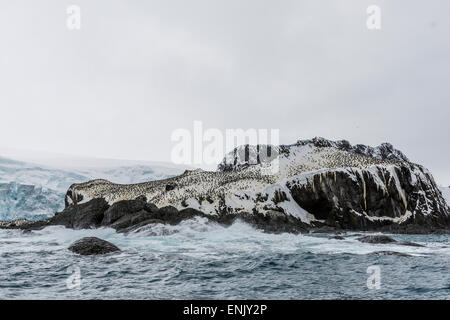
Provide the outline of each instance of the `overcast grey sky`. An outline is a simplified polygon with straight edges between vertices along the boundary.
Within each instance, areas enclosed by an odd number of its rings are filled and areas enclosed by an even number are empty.
[[[163,161],[170,161],[171,133],[178,128],[192,129],[194,120],[202,120],[205,128],[280,128],[280,142],[286,144],[316,136],[374,145],[390,141],[412,160],[428,167],[440,184],[450,184],[449,142],[450,94],[450,0],[411,1],[317,0],[268,1],[256,0],[162,0],[158,1],[17,0],[1,2],[0,21],[0,147],[41,150],[85,156]],[[72,3],[81,7],[81,31],[69,31],[66,26],[66,7]],[[366,29],[366,9],[371,3],[381,6],[381,31]]]

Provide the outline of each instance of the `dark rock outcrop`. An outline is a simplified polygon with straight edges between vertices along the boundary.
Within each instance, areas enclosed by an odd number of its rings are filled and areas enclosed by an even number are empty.
[[[377,255],[385,255],[394,256],[407,257],[411,257],[411,255],[404,253],[392,251],[377,251],[372,253],[372,254]]]
[[[369,170],[352,168],[337,170],[333,170],[312,174],[305,179],[294,178],[285,183],[293,198],[302,208],[314,215],[316,219],[325,220],[325,224],[344,229],[363,230],[378,230],[394,225],[393,229],[400,228],[407,229],[406,225],[420,226],[420,228],[447,229],[450,224],[449,210],[437,186],[429,173],[420,167],[405,162],[392,167],[374,166]]]
[[[268,213],[264,214],[256,212],[252,213],[226,214],[215,218],[214,221],[228,225],[229,225],[238,219],[249,224],[256,228],[269,233],[292,233],[296,234],[308,232],[313,226],[304,223],[299,219],[289,215],[286,215],[276,211],[269,211]]]
[[[141,197],[134,200],[126,200],[120,201],[109,207],[104,213],[103,219],[101,221],[101,225],[104,226],[120,225],[131,224],[135,220],[142,219],[148,212],[152,212],[153,208],[150,204],[147,203],[145,198]]]
[[[284,215],[279,212],[274,211],[264,215],[259,213],[248,214],[250,213],[230,214],[215,216],[207,215],[198,210],[190,208],[179,210],[174,207],[169,206],[158,208],[153,204],[145,202],[145,199],[141,199],[119,201],[110,206],[102,199],[94,199],[82,204],[71,205],[50,219],[35,222],[24,220],[1,224],[0,228],[30,230],[41,229],[47,226],[54,225],[60,225],[69,228],[88,228],[109,227],[114,229],[118,232],[125,233],[131,232],[140,228],[146,225],[158,223],[174,225],[178,224],[184,220],[191,219],[196,217],[205,218],[212,222],[218,223],[226,226],[230,225],[238,219],[266,232],[277,233],[287,232],[294,233],[303,233],[308,231],[310,226],[303,223],[295,217]]]
[[[332,236],[334,237],[330,237],[329,239],[336,240],[345,240],[345,238],[341,236]]]
[[[73,243],[68,249],[73,252],[82,255],[97,255],[120,251],[118,247],[111,243],[107,241],[94,237],[85,237]]]
[[[398,242],[394,239],[388,236],[384,235],[370,235],[372,236],[368,236],[357,238],[357,240],[364,243],[379,244],[395,243],[397,245],[409,246],[414,247],[426,247],[423,245],[411,242]]]
[[[101,198],[96,198],[84,204],[69,206],[66,209],[59,213],[56,213],[54,217],[50,218],[49,225],[62,225],[69,228],[77,229],[81,229],[96,228],[100,226],[102,221],[104,217],[104,213],[108,208],[109,206],[105,200]]]
[[[37,221],[32,221],[24,219],[17,219],[19,220],[7,221],[0,221],[0,229],[18,229],[26,231],[39,230],[49,225],[50,220],[48,219],[41,220]]]
[[[399,242],[398,245],[408,246],[415,247],[424,247],[426,246],[417,243],[409,242]]]
[[[393,243],[398,242],[390,237],[383,235],[370,235],[372,236],[367,236],[359,238],[356,239],[359,241],[365,243],[380,244]]]

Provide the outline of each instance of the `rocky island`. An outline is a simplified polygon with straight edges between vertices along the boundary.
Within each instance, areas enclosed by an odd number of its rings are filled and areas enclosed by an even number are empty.
[[[38,229],[51,225],[61,225],[74,229],[110,227],[120,232],[130,232],[152,223],[176,224],[183,220],[198,216],[222,224],[232,224],[237,218],[267,232],[291,232],[295,233],[344,230],[379,231],[406,233],[447,233],[450,228],[450,209],[430,172],[421,165],[410,162],[404,154],[387,143],[374,147],[362,145],[352,145],[347,141],[330,141],[320,137],[309,140],[301,140],[291,145],[269,146],[241,146],[230,152],[218,166],[218,171],[191,170],[172,178],[135,184],[116,184],[106,180],[96,180],[71,185],[65,196],[65,209],[48,219],[37,221],[18,220],[0,223],[0,228]],[[277,156],[266,159],[259,156],[263,150]]]

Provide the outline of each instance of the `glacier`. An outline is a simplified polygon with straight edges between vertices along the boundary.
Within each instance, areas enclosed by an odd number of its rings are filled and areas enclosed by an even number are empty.
[[[178,168],[171,165],[157,164],[142,164],[118,166],[90,167],[61,168],[0,157],[0,220],[8,221],[19,219],[39,220],[53,215],[64,208],[64,199],[66,191],[73,183],[98,179],[106,179],[121,184],[126,184],[157,180],[171,177],[182,173],[185,168]]]

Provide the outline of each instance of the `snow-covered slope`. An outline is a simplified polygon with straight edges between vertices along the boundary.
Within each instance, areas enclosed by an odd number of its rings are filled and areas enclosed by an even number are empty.
[[[182,173],[185,168],[177,168],[171,165],[165,166],[161,164],[155,165],[146,165],[106,166],[67,168],[62,169],[53,167],[19,161],[0,157],[0,220],[8,220],[20,218],[36,219],[51,215],[64,208],[64,195],[71,184],[94,179],[107,179],[116,183],[128,184],[167,178]]]
[[[329,150],[338,150],[364,156],[367,158],[384,161],[402,161],[409,162],[408,158],[400,151],[396,149],[389,143],[384,143],[377,147],[372,147],[360,144],[353,146],[347,140],[331,141],[323,138],[318,137],[306,140],[299,140],[295,144],[275,146],[259,145],[255,146],[249,145],[243,145],[236,148],[225,156],[223,160],[218,166],[218,171],[238,171],[253,165],[263,165],[271,162],[276,158],[280,161],[282,165],[298,168],[302,171],[308,171],[310,165],[311,169],[318,168],[325,164],[330,163],[330,159],[317,163],[321,157],[310,158],[310,154],[322,149]],[[348,165],[348,163],[344,163],[338,158],[334,159],[337,163],[332,163],[333,166]],[[362,158],[355,158],[358,162]],[[346,162],[349,158],[345,158]]]
[[[70,186],[66,198],[67,204],[83,203],[95,198],[103,198],[111,204],[121,200],[131,200],[143,195],[150,201],[159,207],[171,205],[179,209],[193,208],[211,215],[244,214],[277,212],[298,218],[301,222],[311,224],[317,222],[349,228],[362,228],[390,223],[403,223],[407,221],[429,220],[434,224],[448,223],[448,208],[428,170],[419,165],[410,163],[404,155],[389,144],[385,144],[375,148],[364,146],[352,146],[347,142],[334,142],[319,138],[310,140],[300,141],[292,145],[274,147],[278,157],[271,161],[261,161],[260,152],[265,146],[251,146],[244,150],[244,159],[236,157],[236,152],[229,153],[220,165],[218,172],[190,171],[174,178],[133,185],[118,185],[105,180],[99,180]]]

